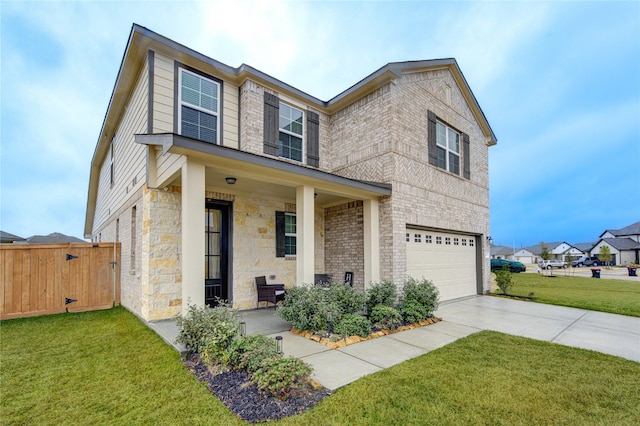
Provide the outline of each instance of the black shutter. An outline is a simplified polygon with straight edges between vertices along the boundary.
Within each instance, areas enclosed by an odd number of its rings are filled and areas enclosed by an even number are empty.
[[[264,153],[267,154],[277,156],[278,154],[279,128],[279,100],[278,96],[265,92],[264,95]]]
[[[427,134],[428,142],[428,163],[437,167],[437,154],[436,137],[437,139],[436,130],[436,116],[434,112],[428,110],[427,114],[428,122],[428,130]]]
[[[307,111],[307,164],[314,167],[319,167],[319,114],[311,111]]]
[[[286,252],[285,249],[285,212],[276,211],[276,257],[285,257]]]
[[[463,175],[465,179],[470,179],[470,144],[469,135],[465,133],[462,133],[463,145],[462,144],[463,166]]]

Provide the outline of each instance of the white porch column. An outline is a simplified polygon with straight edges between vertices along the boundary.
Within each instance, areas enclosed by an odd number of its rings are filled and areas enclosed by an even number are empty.
[[[297,240],[296,249],[297,276],[296,278],[297,284],[310,284],[314,282],[315,261],[314,244],[314,238],[315,234],[314,227],[314,209],[315,205],[314,196],[314,188],[309,186],[301,186],[296,189],[296,221],[297,226],[296,233]]]
[[[181,168],[182,188],[182,255],[181,259],[182,271],[182,308],[184,313],[188,307],[188,303],[200,306],[204,305],[204,284],[205,234],[204,230],[205,220],[205,166],[188,160]]]
[[[364,247],[364,284],[366,290],[371,282],[380,282],[380,258],[379,235],[379,208],[378,199],[372,200],[364,200],[363,205]]]

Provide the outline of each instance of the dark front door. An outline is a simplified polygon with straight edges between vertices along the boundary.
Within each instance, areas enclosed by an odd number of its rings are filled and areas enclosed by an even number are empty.
[[[206,204],[205,219],[205,304],[212,307],[217,305],[217,299],[230,300],[229,277],[229,251],[230,229],[231,204],[219,201],[207,200]]]

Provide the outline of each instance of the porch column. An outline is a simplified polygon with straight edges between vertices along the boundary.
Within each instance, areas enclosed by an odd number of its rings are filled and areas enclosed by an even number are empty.
[[[379,235],[379,207],[377,198],[372,200],[363,200],[363,207],[364,247],[364,285],[366,290],[370,283],[380,281],[380,258]]]
[[[311,284],[314,280],[315,263],[314,242],[314,209],[315,205],[314,196],[314,188],[309,186],[301,186],[296,189],[296,221],[297,226],[296,233],[296,252],[297,274],[296,280],[298,285],[304,283]]]
[[[181,259],[182,271],[182,311],[186,312],[189,303],[199,306],[203,306],[205,301],[204,296],[204,284],[205,234],[204,230],[205,220],[205,166],[188,160],[181,168],[182,188],[182,255]]]

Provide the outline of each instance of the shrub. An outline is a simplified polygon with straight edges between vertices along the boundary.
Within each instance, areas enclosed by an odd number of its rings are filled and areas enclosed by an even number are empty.
[[[495,271],[496,279],[496,283],[499,289],[507,296],[508,292],[513,285],[512,279],[512,275],[508,265],[504,265],[502,269]]]
[[[336,303],[331,301],[327,291],[315,286],[301,286],[288,289],[283,304],[277,308],[278,315],[283,319],[292,323],[293,327],[302,330],[307,330],[313,332],[327,329],[327,316],[330,311],[333,318],[339,318],[340,310]]]
[[[438,307],[439,291],[431,281],[425,279],[419,280],[409,277],[403,289],[403,304],[416,302],[418,304],[426,308],[426,316],[425,318],[433,316],[433,314]]]
[[[366,296],[367,298],[366,303],[370,311],[374,307],[379,305],[394,306],[397,298],[397,290],[395,284],[389,281],[384,281],[381,283],[373,283],[371,287],[367,291]]]
[[[341,314],[354,314],[364,310],[366,298],[365,294],[356,290],[347,284],[334,284],[329,287],[329,290],[322,290],[329,293],[327,295],[331,301],[337,305]]]
[[[402,316],[405,322],[410,323],[415,323],[427,318],[429,317],[426,307],[413,300],[405,300],[402,306],[401,311]]]
[[[309,365],[296,358],[290,357],[275,356],[263,360],[260,368],[253,374],[252,378],[260,391],[269,393],[281,399],[286,399],[291,392],[302,391],[306,388],[312,369]]]
[[[369,320],[376,326],[383,329],[387,329],[392,330],[396,328],[402,324],[402,317],[400,313],[394,308],[389,306],[383,305],[376,305],[372,310],[369,316]]]
[[[352,314],[345,314],[335,326],[333,331],[342,336],[347,336],[358,335],[364,337],[369,336],[371,329],[371,322],[366,318],[360,315]]]
[[[219,357],[238,333],[240,321],[236,310],[226,303],[218,300],[219,304],[214,308],[209,308],[205,306],[199,307],[195,305],[189,305],[187,312],[184,316],[177,316],[177,325],[180,329],[176,342],[184,344],[190,352],[194,352],[202,354],[205,358]]]
[[[233,340],[227,349],[225,355],[225,360],[227,364],[236,369],[240,369],[245,370],[250,373],[253,373],[259,369],[262,361],[269,358],[273,358],[276,354],[276,344],[275,339],[260,335],[253,335],[249,336],[242,336]]]

